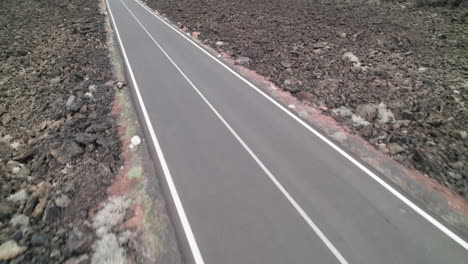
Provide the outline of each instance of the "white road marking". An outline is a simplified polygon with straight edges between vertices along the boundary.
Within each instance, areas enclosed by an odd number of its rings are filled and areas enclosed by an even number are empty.
[[[134,0],[154,16],[183,37],[211,58],[233,74],[259,93],[282,110],[323,141],[343,156],[377,182],[424,218],[445,234],[452,239],[466,250],[468,250],[468,243],[437,220],[399,192],[354,158],[348,154],[342,149],[319,132],[313,128],[304,121],[291,112],[260,89],[225,64],[191,39],[183,34],[176,28],[157,15],[149,8],[138,1]]]
[[[245,142],[229,124],[209,101],[179,67],[172,59],[162,47],[153,37],[139,20],[123,1],[120,0],[128,11],[143,29],[166,57],[190,85],[198,94],[209,107],[238,141],[263,170],[271,180],[299,213],[313,230],[336,257],[341,264],[349,264],[346,260],[330,241],[294,199],[281,184],[277,179],[263,163]]]
[[[166,179],[180,219],[196,264],[205,264],[190,225],[176,188],[166,161],[152,124],[147,111],[134,75],[123,44],[115,21],[108,0],[105,1],[107,5],[121,49],[131,77],[142,112],[147,125],[158,157],[163,170],[164,175]]]

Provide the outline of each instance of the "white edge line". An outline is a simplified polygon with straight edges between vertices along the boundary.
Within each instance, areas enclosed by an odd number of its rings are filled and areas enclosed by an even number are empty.
[[[139,1],[134,0],[154,16],[164,23],[191,43],[222,66],[244,82],[282,110],[319,138],[367,174],[386,189],[393,194],[407,205],[440,230],[460,245],[466,250],[468,250],[468,243],[442,224],[437,220],[399,192],[362,164],[316,130],[314,129],[301,119],[295,115],[260,89],[232,69],[207,51],[166,21],[157,15],[150,9]]]
[[[205,264],[190,225],[176,188],[158,140],[150,119],[140,92],[129,61],[123,44],[115,21],[108,0],[106,2],[119,43],[132,80],[141,109],[149,130],[150,134],[152,140],[166,179],[180,219],[196,264]]]
[[[341,264],[349,264],[346,260],[330,241],[294,199],[281,184],[277,179],[236,132],[229,124],[209,101],[178,66],[161,46],[153,37],[139,20],[122,0],[120,0],[129,12],[147,34],[171,63],[203,100],[227,128],[262,169],[298,212],[335,256],[339,260]]]

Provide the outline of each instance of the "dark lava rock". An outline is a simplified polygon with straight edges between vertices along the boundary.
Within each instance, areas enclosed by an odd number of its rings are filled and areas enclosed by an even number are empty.
[[[357,114],[366,120],[370,122],[377,118],[378,114],[378,107],[372,104],[365,104],[357,107]]]
[[[35,246],[39,246],[46,245],[49,239],[49,236],[44,234],[34,234],[31,239],[31,244]]]
[[[105,123],[98,123],[90,126],[86,129],[86,133],[96,133],[105,131],[108,127],[109,126]]]
[[[44,213],[43,220],[48,223],[54,222],[60,215],[60,208],[54,205],[50,205],[45,208]]]
[[[18,242],[23,238],[23,232],[20,230],[15,231],[12,235],[11,238],[12,239]]]
[[[96,141],[97,137],[95,134],[85,133],[80,133],[76,135],[75,139],[76,141],[85,145],[87,145]]]
[[[80,109],[83,103],[82,99],[79,98],[73,95],[71,95],[68,99],[66,103],[67,110],[76,112],[77,111]]]
[[[96,237],[95,236],[94,230],[90,227],[86,226],[79,226],[74,229],[70,234],[66,242],[67,247],[71,253],[84,253],[90,250],[93,243]]]
[[[51,151],[51,155],[60,163],[65,165],[66,164],[71,161],[72,158],[84,153],[84,149],[75,141],[69,141],[64,143],[60,146],[60,147]]]
[[[4,203],[0,203],[0,220],[2,220],[7,217],[13,214],[14,212],[14,208],[9,203],[3,202]]]
[[[30,215],[32,213],[35,207],[39,201],[39,197],[33,195],[29,197],[27,201],[23,212],[25,213],[23,214]]]

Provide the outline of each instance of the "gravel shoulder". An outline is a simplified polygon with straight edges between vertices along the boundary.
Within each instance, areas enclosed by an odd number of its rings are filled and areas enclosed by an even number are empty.
[[[467,47],[468,11],[465,2],[454,2],[458,7],[442,6],[444,1],[428,1],[432,6],[418,5],[406,2],[382,1],[314,1],[295,0],[289,1],[275,0],[244,1],[184,0],[176,1],[146,0],[146,4],[169,18],[204,43],[233,58],[241,65],[249,68],[264,76],[299,99],[316,107],[332,117],[354,133],[364,138],[375,147],[409,168],[417,169],[468,199],[468,178],[467,131],[468,65],[466,61]]]

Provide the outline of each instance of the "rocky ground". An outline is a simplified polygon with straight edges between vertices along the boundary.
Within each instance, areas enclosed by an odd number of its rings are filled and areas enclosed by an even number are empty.
[[[102,228],[103,218],[111,212],[118,215],[113,220],[126,218],[125,211],[118,208],[128,207],[128,201],[118,199],[98,212],[98,204],[106,198],[106,187],[112,183],[114,176],[122,164],[116,120],[110,113],[115,89],[106,43],[105,16],[101,13],[96,0],[2,0],[0,4],[0,238],[0,263],[96,263],[101,260],[91,259],[90,251],[93,244],[94,251],[105,244],[94,243],[99,234],[94,229],[104,229],[106,235],[114,225],[108,223]],[[117,242],[123,246],[127,241],[124,233]],[[102,236],[101,241],[107,239],[115,240],[115,236]],[[112,253],[117,257],[123,253],[118,250]]]
[[[205,43],[235,58],[238,63],[258,72],[297,97],[321,109],[380,149],[408,167],[418,169],[464,196],[468,199],[468,112],[467,108],[468,90],[468,34],[468,1],[419,0],[415,2],[393,1],[367,1],[259,0],[255,1],[243,0],[145,0],[149,6],[165,15]]]

